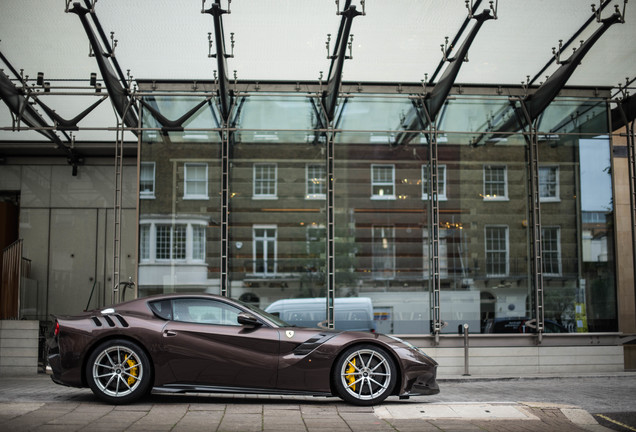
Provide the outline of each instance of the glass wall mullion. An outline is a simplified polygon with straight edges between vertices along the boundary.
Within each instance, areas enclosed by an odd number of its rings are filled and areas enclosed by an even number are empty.
[[[523,100],[521,106],[528,128],[526,136],[526,161],[528,173],[528,195],[531,228],[530,233],[530,261],[533,293],[534,297],[535,328],[540,343],[544,329],[544,293],[543,268],[542,233],[540,203],[539,182],[539,173],[538,136],[537,121],[532,121],[526,110]]]
[[[220,293],[223,296],[230,296],[229,283],[229,212],[229,187],[230,145],[229,134],[234,132],[226,131],[222,131],[221,156],[221,172],[221,202],[222,206],[221,211],[221,250]]]
[[[439,336],[443,325],[441,317],[441,300],[440,254],[439,241],[440,236],[439,229],[439,205],[438,162],[438,138],[436,125],[434,119],[431,119],[424,104],[424,109],[429,127],[427,133],[429,164],[428,176],[429,194],[429,202],[430,206],[429,217],[430,242],[429,245],[429,263],[430,273],[429,278],[431,299],[432,321],[432,331],[434,335],[436,343],[439,343]]]
[[[327,301],[327,324],[330,329],[335,328],[334,315],[335,291],[335,258],[334,205],[334,132],[328,132],[326,143],[326,201],[327,233],[326,239],[327,263],[326,293]]]

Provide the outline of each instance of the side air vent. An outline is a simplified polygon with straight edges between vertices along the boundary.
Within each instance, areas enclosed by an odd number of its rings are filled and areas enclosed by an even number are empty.
[[[129,325],[127,322],[121,315],[115,314],[114,317],[117,318],[117,319],[122,326],[127,328]]]
[[[114,314],[110,315],[94,316],[90,318],[97,327],[103,327],[105,324],[109,327],[121,327],[128,328],[129,324],[124,317],[118,314]]]

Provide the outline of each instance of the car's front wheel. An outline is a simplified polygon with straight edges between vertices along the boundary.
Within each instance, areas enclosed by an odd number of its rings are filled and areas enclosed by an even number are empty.
[[[390,355],[382,348],[372,345],[359,345],[348,349],[337,360],[333,378],[337,394],[344,400],[352,404],[369,406],[380,403],[392,393],[397,379],[397,370],[394,362]]]
[[[89,356],[86,369],[86,378],[90,388],[99,399],[112,404],[123,404],[135,401],[149,392],[151,381],[151,366],[150,361],[144,351],[136,344],[130,341],[118,339],[105,342],[98,346]]]

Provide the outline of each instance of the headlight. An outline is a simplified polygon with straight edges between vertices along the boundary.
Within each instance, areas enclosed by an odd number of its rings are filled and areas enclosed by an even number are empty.
[[[390,338],[404,345],[410,349],[414,350],[424,355],[426,355],[423,351],[411,343],[403,340],[397,337],[389,335],[386,335]]]

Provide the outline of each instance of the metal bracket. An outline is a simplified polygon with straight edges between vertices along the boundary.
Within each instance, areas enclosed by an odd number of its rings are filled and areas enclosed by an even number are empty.
[[[595,4],[591,4],[592,11],[595,17],[597,22],[602,22],[603,20],[601,17],[602,6],[602,2],[603,1],[599,0],[599,4],[598,9]],[[615,14],[620,15],[619,23],[625,23],[625,17],[626,5],[629,0],[624,0],[622,12],[621,13],[619,5],[615,5]]]
[[[630,96],[629,89],[630,82],[634,80],[630,81],[629,76],[628,78],[627,76],[625,79],[625,84],[624,86],[620,83],[617,84],[618,88],[618,91],[623,99],[625,99],[629,97]]]
[[[339,0],[335,0],[336,5],[337,9],[336,15],[342,15],[348,8],[350,4],[350,0],[347,0],[344,7],[342,11],[340,9]],[[362,8],[361,16],[362,15],[366,15],[365,6],[365,0],[360,0],[360,4]]]
[[[225,12],[229,14],[231,13],[230,6],[232,0],[228,0],[228,6]],[[205,13],[205,6],[206,0],[202,0],[202,6],[201,13]],[[214,2],[216,2],[220,7],[220,0],[214,0]]]
[[[332,60],[338,58],[338,55],[330,55],[330,46],[331,34],[327,34],[326,48],[327,52],[327,59]],[[352,44],[354,35],[350,34],[349,40],[347,44],[349,55],[345,55],[344,59],[353,59],[352,52]]]
[[[95,6],[98,0],[90,0],[90,5],[89,10],[92,14],[95,10]],[[65,13],[68,13],[70,9],[70,5],[73,0],[65,0]]]
[[[208,58],[216,58],[218,54],[212,54],[212,49],[213,43],[212,36],[211,32],[208,32]],[[234,58],[234,54],[233,51],[235,43],[234,36],[234,32],[231,32],[230,35],[231,53],[229,54],[224,54],[225,58]]]
[[[475,5],[473,0],[465,0],[465,4],[467,9],[468,9],[468,18],[470,19],[474,17],[474,15]],[[498,9],[498,0],[495,1],[491,0],[489,2],[489,9],[492,11],[494,19],[498,19],[497,11]]]

